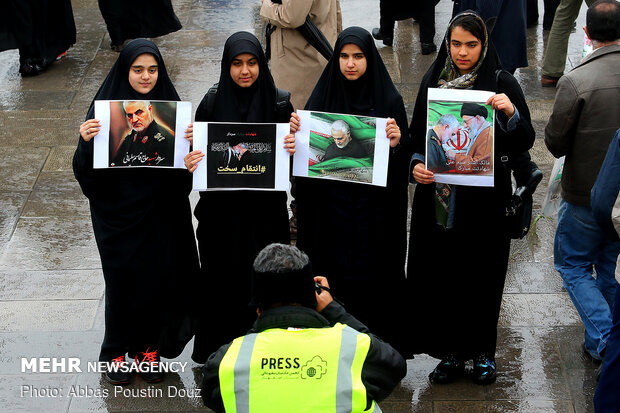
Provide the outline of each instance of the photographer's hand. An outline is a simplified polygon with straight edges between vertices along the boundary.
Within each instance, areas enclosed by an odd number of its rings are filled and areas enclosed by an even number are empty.
[[[314,281],[324,287],[320,293],[315,292],[317,303],[316,311],[321,312],[328,305],[333,301],[333,297],[329,291],[329,284],[326,277],[320,276],[315,276]]]

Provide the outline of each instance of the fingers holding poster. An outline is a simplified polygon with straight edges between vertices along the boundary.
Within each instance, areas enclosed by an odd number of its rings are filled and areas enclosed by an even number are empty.
[[[493,186],[494,167],[493,163],[494,155],[494,110],[486,102],[493,92],[445,89],[429,89],[428,96],[428,106],[426,152],[426,167],[435,173],[436,182],[443,183],[477,186]]]
[[[300,121],[300,128],[296,135],[296,154],[294,160],[294,175],[299,176],[338,180],[384,186],[386,181],[389,155],[389,141],[385,135],[386,119],[351,115],[304,111],[299,111]]]
[[[206,155],[194,173],[194,190],[218,189],[223,190],[255,189],[268,190],[288,190],[289,155],[284,148],[284,137],[288,132],[288,124],[262,124],[202,122],[195,122],[194,127],[194,148],[199,149]]]

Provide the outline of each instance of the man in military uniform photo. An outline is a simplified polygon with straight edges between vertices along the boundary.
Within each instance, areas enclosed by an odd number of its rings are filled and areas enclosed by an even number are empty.
[[[131,129],[130,133],[124,137],[110,166],[174,166],[174,136],[167,130],[156,122],[153,117],[152,106],[149,101],[123,101],[123,108],[128,124]]]

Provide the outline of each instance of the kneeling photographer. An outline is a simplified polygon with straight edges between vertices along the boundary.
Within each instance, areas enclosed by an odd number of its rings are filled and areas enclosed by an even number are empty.
[[[253,265],[251,306],[257,309],[258,318],[247,335],[236,339],[211,355],[203,368],[202,397],[205,405],[217,412],[264,410],[275,412],[308,411],[316,412],[336,410],[336,406],[346,406],[350,412],[380,411],[376,403],[386,398],[406,374],[406,362],[396,350],[369,332],[367,327],[345,311],[344,307],[332,298],[326,277],[314,276],[308,256],[295,247],[282,244],[270,244],[259,253]]]

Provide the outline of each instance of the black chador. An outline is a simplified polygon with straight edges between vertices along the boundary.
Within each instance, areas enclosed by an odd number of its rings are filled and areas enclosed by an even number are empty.
[[[198,223],[197,234],[201,263],[201,282],[205,297],[199,303],[196,313],[198,320],[193,357],[196,362],[205,362],[209,355],[231,339],[245,334],[256,318],[256,314],[248,306],[250,299],[250,275],[253,262],[258,252],[267,245],[275,242],[288,244],[290,240],[288,223],[287,196],[286,191],[264,191],[237,190],[202,192],[194,213]],[[293,109],[289,102],[284,110],[276,110],[276,88],[263,51],[257,38],[249,32],[239,32],[230,36],[225,43],[221,64],[221,70],[214,106],[208,104],[209,94],[205,95],[196,112],[195,121],[266,123],[288,123]],[[236,84],[230,76],[231,63],[236,56],[246,53],[256,56],[259,71],[258,76],[251,86],[243,88]],[[246,162],[247,152],[236,165],[241,169]]]
[[[114,166],[173,166],[174,162],[174,137],[154,120],[150,124],[147,129],[140,133],[133,130],[124,138],[119,148],[116,156],[114,160]]]
[[[391,149],[386,188],[341,181],[296,177],[297,189],[298,247],[308,254],[318,274],[327,276],[335,294],[351,313],[368,325],[371,330],[402,352],[405,336],[400,319],[405,272],[407,203],[407,167],[410,157],[409,149],[410,141],[407,131],[407,117],[402,98],[396,89],[378,52],[371,34],[359,27],[350,27],[340,34],[335,45],[334,54],[325,68],[306,105],[307,110],[388,118],[394,118],[401,131],[400,145]],[[341,49],[347,44],[357,45],[363,52],[367,65],[365,73],[356,80],[348,80],[340,71],[339,58]]]
[[[188,196],[192,186],[192,176],[187,170],[164,168],[117,168],[93,169],[93,141],[86,142],[80,137],[73,161],[74,174],[89,201],[94,233],[101,259],[105,286],[105,334],[99,360],[107,361],[125,354],[145,351],[146,347],[156,348],[163,357],[172,358],[178,356],[192,336],[189,305],[198,269],[198,259],[191,218],[191,210]],[[95,96],[95,100],[180,100],[168,76],[164,62],[158,49],[150,40],[136,39],[125,47]],[[128,76],[131,65],[137,57],[145,53],[153,54],[158,64],[158,78],[154,88],[147,94],[139,94],[129,85]],[[93,103],[86,118],[94,118]]]

